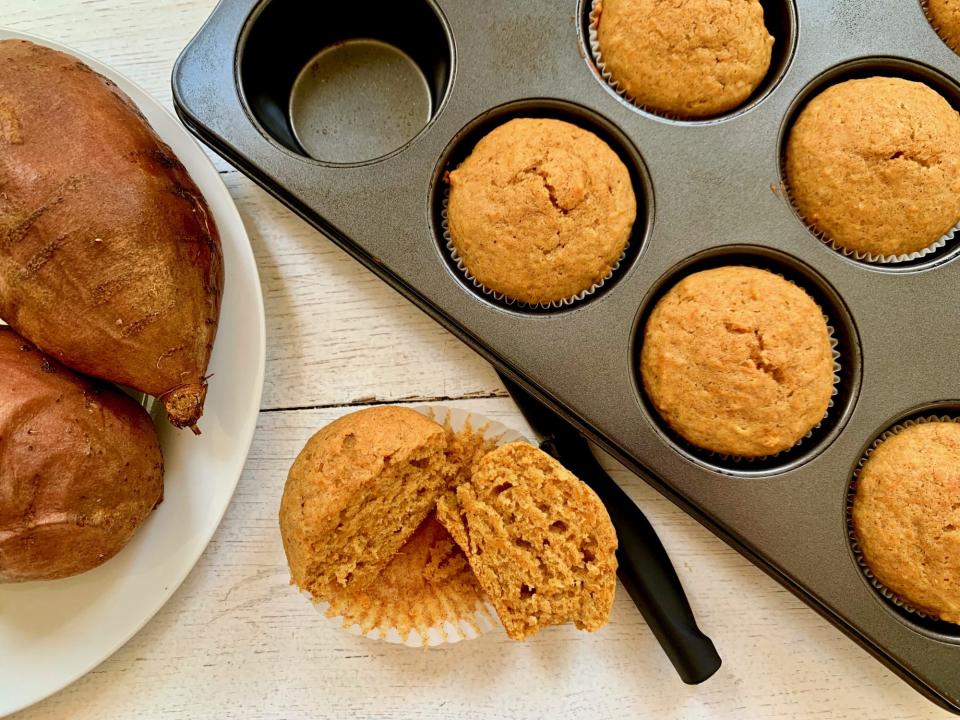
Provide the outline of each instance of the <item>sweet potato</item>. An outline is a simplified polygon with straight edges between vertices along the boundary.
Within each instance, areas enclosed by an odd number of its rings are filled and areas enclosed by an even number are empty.
[[[94,568],[117,553],[128,541],[162,497],[163,463],[156,431],[146,411],[131,398],[105,383],[79,376],[40,351],[7,328],[0,328],[0,583],[67,577]]]
[[[0,317],[46,352],[77,371],[135,388],[161,399],[173,425],[194,427],[203,410],[207,367],[217,327],[223,284],[222,252],[215,223],[200,192],[170,148],[160,140],[132,102],[113,83],[73,57],[29,42],[10,39],[0,43]]]

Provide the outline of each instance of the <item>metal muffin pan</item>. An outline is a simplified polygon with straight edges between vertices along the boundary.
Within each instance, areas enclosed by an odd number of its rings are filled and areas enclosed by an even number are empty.
[[[408,0],[404,3],[299,3],[294,0],[223,0],[177,62],[173,79],[176,106],[184,122],[202,139],[455,334],[579,426],[588,436],[809,604],[920,691],[944,707],[960,713],[960,628],[903,612],[875,591],[856,563],[847,533],[846,494],[854,470],[866,447],[895,421],[919,411],[960,412],[960,387],[950,363],[960,334],[958,242],[912,264],[888,266],[869,265],[846,257],[817,239],[795,213],[781,185],[782,145],[796,111],[824,84],[862,74],[891,74],[923,79],[960,107],[960,59],[935,35],[919,2],[767,0],[763,3],[777,43],[770,78],[743,107],[710,121],[684,122],[662,118],[626,103],[598,76],[585,41],[590,0]],[[771,268],[811,291],[836,328],[842,376],[834,406],[819,430],[794,450],[755,463],[733,463],[698,452],[671,434],[644,397],[638,375],[638,334],[655,298],[686,272],[728,262]],[[546,311],[505,306],[473,288],[453,264],[440,236],[439,216],[445,171],[469,152],[479,135],[505,118],[518,115],[561,117],[596,131],[622,156],[633,176],[640,209],[629,256],[600,292],[568,307]],[[297,79],[322,51],[331,52],[357,39],[394,46],[399,67],[419,69],[428,106],[415,133],[390,111],[411,104],[391,88],[412,86],[407,79],[389,84],[384,66],[358,78],[355,92],[338,76],[333,108],[366,106],[365,130],[398,121],[414,136],[397,147],[377,147],[377,160],[313,159],[299,143],[290,122],[291,96],[304,92]],[[318,125],[333,122],[321,103],[312,104]],[[366,145],[356,141],[356,158],[365,157]]]

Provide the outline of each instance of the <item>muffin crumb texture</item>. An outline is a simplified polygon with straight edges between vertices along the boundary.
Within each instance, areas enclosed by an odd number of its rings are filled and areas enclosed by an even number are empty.
[[[607,622],[612,606],[616,581],[616,536],[604,506],[591,490],[551,457],[525,442],[508,443],[487,454],[477,465],[470,480],[440,499],[437,516],[464,551],[481,586],[485,590],[512,639],[524,639],[547,625],[574,622],[579,629],[596,630]]]
[[[912,608],[951,623],[960,623],[960,422],[925,422],[906,427],[882,442],[870,455],[858,474],[852,510],[854,531],[864,559],[876,579]]]
[[[814,230],[839,247],[874,258],[896,258],[927,249],[960,223],[960,115],[941,95],[923,83],[887,76],[839,82],[815,96],[803,109],[790,132],[786,150],[787,185],[797,209]]]
[[[474,633],[479,634],[478,616],[488,616],[484,596],[463,553],[432,512],[386,566],[375,581],[365,588],[335,588],[325,599],[329,602],[328,617],[341,616],[344,628],[357,624],[364,635],[377,631],[384,637],[388,629],[396,629],[404,642],[415,630],[425,641],[430,630],[437,630],[449,642],[446,623],[471,627]]]
[[[956,52],[960,54],[960,0],[926,0],[925,4],[929,20],[948,46]]]
[[[834,361],[829,329],[821,309],[804,290],[772,272],[744,266],[727,266],[690,274],[670,289],[656,305],[646,323],[640,361],[643,385],[653,405],[670,427],[692,444],[716,453],[741,457],[761,457],[775,454],[795,445],[824,419],[833,393]]]
[[[535,305],[572,299],[607,278],[625,250],[636,217],[637,207],[629,171],[614,151],[596,135],[570,123],[553,119],[517,118],[499,126],[482,138],[467,159],[449,175],[448,227],[452,243],[467,270],[482,285],[513,300]]]
[[[495,448],[500,439],[485,426],[475,430],[468,422],[456,432],[446,417],[442,426],[412,409],[379,406],[348,414],[324,427],[310,439],[290,470],[280,509],[281,533],[293,582],[317,601],[328,601],[327,617],[339,617],[346,627],[358,626],[364,635],[387,638],[394,629],[405,643],[416,630],[425,645],[438,639],[451,641],[478,634],[489,616],[486,603],[490,599],[511,638],[522,639],[546,625],[568,622],[592,631],[605,623],[610,613],[616,580],[616,535],[605,510],[594,492],[542,451],[522,442]]]
[[[748,99],[766,75],[770,66],[774,39],[765,26],[763,7],[758,0],[602,0],[597,28],[597,38],[602,63],[612,78],[633,102],[651,110],[688,119],[709,117],[734,109]]]
[[[292,465],[281,503],[280,517],[282,536],[294,584],[318,598],[348,585],[358,590],[373,581],[433,509],[437,498],[452,480],[445,453],[447,435],[441,426],[411,409],[392,407],[369,408],[341,417],[314,434]]]

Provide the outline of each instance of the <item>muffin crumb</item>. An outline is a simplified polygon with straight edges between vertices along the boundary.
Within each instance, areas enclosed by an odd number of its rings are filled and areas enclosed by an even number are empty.
[[[469,480],[439,499],[437,517],[464,551],[481,587],[486,591],[511,639],[525,639],[548,625],[572,622],[580,629],[595,631],[607,622],[612,606],[616,581],[616,535],[603,504],[593,491],[547,454],[524,442],[508,443],[483,456]]]

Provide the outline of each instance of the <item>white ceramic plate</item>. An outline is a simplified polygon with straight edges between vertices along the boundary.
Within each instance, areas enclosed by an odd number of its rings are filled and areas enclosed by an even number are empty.
[[[158,424],[166,471],[164,500],[122,552],[101,567],[77,577],[52,582],[0,585],[0,717],[35,703],[76,680],[112,654],[151,619],[183,581],[200,556],[221,520],[241,474],[256,424],[264,378],[265,334],[262,298],[254,257],[240,216],[218,174],[201,149],[173,115],[133,83],[97,61],[46,40],[0,29],[0,39],[20,37],[71,53],[114,82],[131,97],[163,140],[171,146],[207,199],[221,234],[225,268],[225,288],[219,329],[210,365],[212,374],[199,436],[172,428],[164,421]]]

